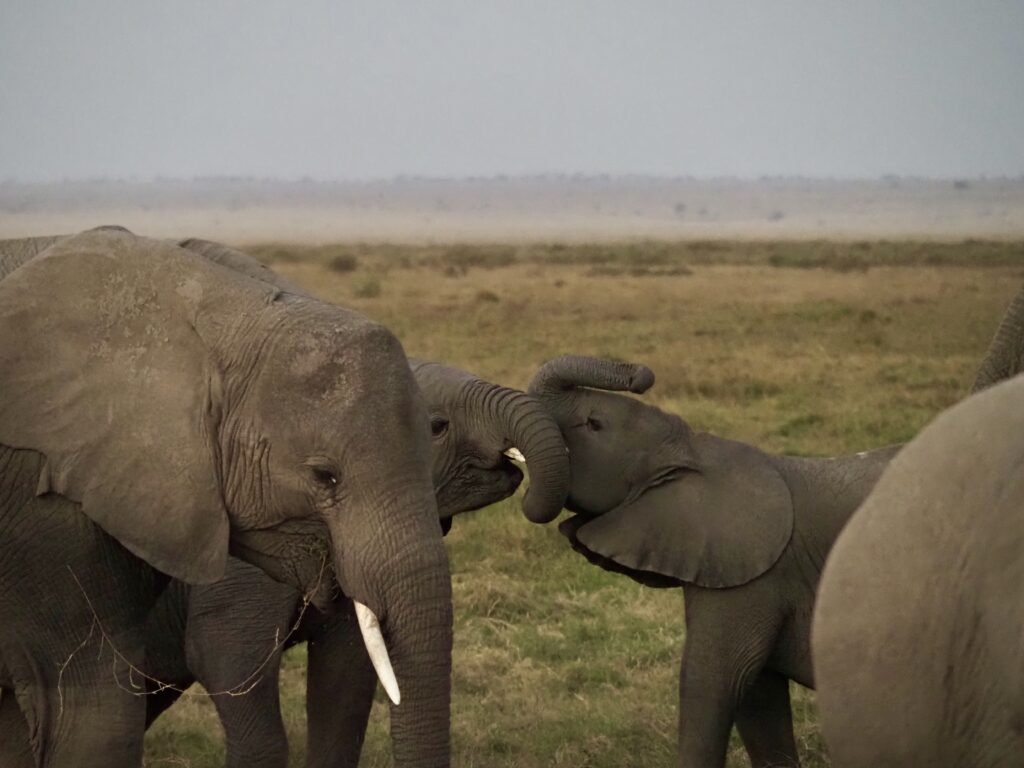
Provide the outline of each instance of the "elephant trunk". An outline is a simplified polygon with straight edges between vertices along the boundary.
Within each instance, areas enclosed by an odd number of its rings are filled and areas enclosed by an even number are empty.
[[[535,398],[525,393],[478,380],[475,385],[480,412],[497,425],[510,442],[512,447],[518,448],[525,458],[530,475],[530,483],[523,502],[523,513],[533,523],[548,523],[560,514],[568,491],[570,478],[568,453],[560,430],[554,419]]]
[[[1022,289],[1007,310],[992,341],[987,354],[980,367],[971,392],[977,392],[1024,371],[1024,289]]]
[[[639,364],[621,363],[581,356],[565,355],[545,362],[535,375],[529,386],[528,392],[540,396],[553,396],[579,386],[614,391],[627,391],[641,395],[654,384],[654,374],[648,367]]]
[[[383,503],[357,504],[361,513],[369,517],[358,526],[363,535],[354,534],[341,520],[329,523],[340,587],[349,597],[367,607],[380,626],[380,632],[398,689],[387,691],[394,701],[400,694],[400,703],[391,707],[391,730],[394,765],[400,768],[446,768],[450,763],[450,705],[452,630],[451,589],[447,555],[441,539],[433,493],[427,477],[412,491],[391,493]],[[392,688],[375,663],[385,688]]]

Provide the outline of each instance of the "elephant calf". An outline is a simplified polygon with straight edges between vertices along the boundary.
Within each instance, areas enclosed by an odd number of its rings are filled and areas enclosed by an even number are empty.
[[[867,495],[900,446],[836,458],[799,458],[769,455],[751,446],[692,430],[682,419],[632,398],[602,390],[642,393],[653,385],[654,375],[647,367],[569,356],[546,362],[529,388],[554,415],[569,447],[571,482],[567,508],[578,514],[559,525],[572,546],[597,565],[655,587],[683,587],[685,594],[686,640],[680,676],[679,749],[681,766],[723,766],[731,727],[735,721],[755,768],[799,764],[792,727],[788,680],[813,688],[809,640],[812,610],[822,565],[842,526]]]

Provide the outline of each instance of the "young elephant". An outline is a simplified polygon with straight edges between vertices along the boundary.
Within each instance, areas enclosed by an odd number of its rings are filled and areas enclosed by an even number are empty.
[[[684,587],[686,640],[680,676],[679,751],[681,766],[723,766],[732,724],[736,722],[754,767],[799,764],[792,727],[788,680],[814,687],[809,648],[810,623],[821,566],[838,533],[900,447],[895,446],[850,456],[820,459],[773,456],[747,445],[692,430],[683,420],[633,398],[601,390],[642,393],[652,387],[655,375],[646,367],[567,355],[544,364],[529,388],[554,415],[569,447],[571,485],[566,507],[577,514],[559,526],[574,548],[594,563],[655,587]]]
[[[149,620],[147,675],[175,687],[158,691],[152,682],[147,720],[151,722],[196,679],[210,692],[226,692],[213,698],[226,734],[228,767],[283,768],[288,762],[288,747],[278,698],[278,670],[283,649],[308,640],[307,699],[308,733],[307,766],[357,767],[376,680],[356,628],[351,601],[339,596],[321,610],[304,604],[302,591],[275,581],[243,561],[231,561],[226,578],[216,584],[194,587],[175,582],[164,594]],[[453,515],[487,506],[513,494],[523,475],[506,457],[520,450],[530,458],[531,475],[546,477],[544,458],[552,450],[563,456],[565,451],[557,425],[535,400],[524,393],[491,384],[462,371],[434,363],[410,362],[427,403],[433,430],[433,475],[442,527],[448,529]]]
[[[822,728],[836,765],[845,768],[896,768],[915,766],[992,768],[1024,765],[1024,414],[1024,375],[990,386],[941,414],[902,450],[837,541],[824,570],[812,634]]]
[[[32,762],[45,768],[139,765],[146,703],[132,692],[130,667],[144,664],[143,621],[169,575],[193,584],[222,578],[229,548],[282,573],[317,549],[332,556],[339,588],[381,619],[373,643],[385,636],[404,702],[390,718],[396,765],[448,765],[451,609],[447,556],[440,538],[431,476],[428,416],[401,346],[391,333],[360,315],[225,269],[175,245],[108,229],[55,240],[13,268],[0,283],[0,600],[0,765],[18,765],[27,758],[23,741],[6,737],[13,731],[28,735]]]

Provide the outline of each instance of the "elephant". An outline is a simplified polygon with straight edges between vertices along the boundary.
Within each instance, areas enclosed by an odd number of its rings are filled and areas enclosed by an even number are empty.
[[[867,495],[900,446],[833,458],[802,458],[766,454],[757,448],[693,429],[683,419],[619,392],[642,394],[654,384],[654,374],[647,366],[567,355],[544,363],[528,387],[559,422],[569,451],[571,481],[566,506],[574,515],[558,526],[574,548],[595,564],[653,587],[682,587],[685,597],[686,639],[680,671],[678,747],[681,766],[724,766],[731,726],[736,723],[754,767],[799,764],[790,711],[789,680],[811,688],[815,682],[809,649],[811,619],[817,584],[825,558],[843,525]]]
[[[56,240],[12,269],[0,284],[0,594],[0,763],[25,760],[24,744],[5,736],[20,725],[29,734],[32,762],[46,768],[139,765],[147,704],[137,693],[136,671],[145,663],[144,620],[171,578],[192,584],[214,583],[224,575],[229,550],[281,579],[303,579],[294,563],[332,559],[337,588],[356,604],[367,643],[377,649],[379,666],[401,686],[401,705],[391,709],[392,746],[396,766],[448,765],[452,619],[450,582],[431,478],[429,418],[401,345],[391,332],[358,314],[229,270],[185,248],[107,228]]]
[[[289,750],[278,698],[278,669],[283,648],[308,641],[307,705],[308,729],[307,765],[357,767],[376,680],[356,631],[351,601],[336,599],[322,611],[306,604],[300,591],[279,583],[242,561],[231,561],[226,579],[212,585],[190,587],[176,581],[166,590],[149,618],[146,673],[150,676],[147,722],[151,722],[197,678],[209,692],[229,692],[212,697],[226,734],[228,767],[285,768]],[[557,425],[535,400],[523,393],[485,382],[462,371],[434,363],[410,362],[426,400],[433,428],[433,478],[443,527],[450,527],[454,515],[492,504],[512,494],[523,476],[507,458],[509,454],[543,458],[547,447],[565,454]],[[542,476],[543,465],[530,478]]]
[[[884,768],[910,765],[981,768],[1024,764],[1024,476],[1024,374],[988,386],[940,414],[896,458],[840,536],[825,566],[811,636],[819,689],[818,704],[823,733],[836,766]]]
[[[976,392],[1024,371],[1024,287],[1022,287],[1006,311],[993,338],[986,356],[979,368],[971,392]]]

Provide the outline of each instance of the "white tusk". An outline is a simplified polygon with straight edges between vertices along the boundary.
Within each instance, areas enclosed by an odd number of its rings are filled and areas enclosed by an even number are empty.
[[[511,447],[502,453],[514,461],[525,463],[526,459],[520,450],[516,447]]]
[[[392,702],[397,706],[400,702],[401,697],[397,681],[390,660],[386,645],[380,629],[379,621],[373,611],[365,605],[357,601],[353,601],[359,626],[369,657],[382,685]]]

